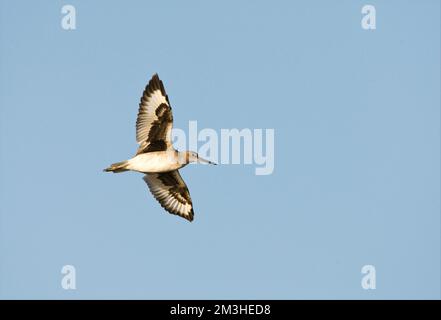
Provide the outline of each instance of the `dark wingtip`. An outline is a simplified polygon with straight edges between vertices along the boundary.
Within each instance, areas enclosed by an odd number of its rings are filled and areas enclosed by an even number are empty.
[[[193,207],[190,212],[190,214],[187,220],[190,222],[192,222],[194,219],[194,214]]]
[[[151,80],[155,81],[159,81],[160,80],[159,77],[158,73],[154,73],[151,79]]]

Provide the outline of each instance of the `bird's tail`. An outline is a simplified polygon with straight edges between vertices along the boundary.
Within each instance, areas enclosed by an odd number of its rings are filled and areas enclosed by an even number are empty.
[[[128,161],[121,161],[123,162],[119,162],[112,164],[111,165],[111,166],[103,170],[105,172],[110,172],[117,173],[124,172],[130,170],[126,167],[128,166]]]

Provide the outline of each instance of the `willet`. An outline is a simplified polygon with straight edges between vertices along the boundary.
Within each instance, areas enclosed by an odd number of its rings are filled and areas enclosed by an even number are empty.
[[[196,152],[189,151],[181,152],[174,149],[171,139],[171,132],[173,124],[173,118],[170,103],[162,82],[156,73],[146,87],[141,98],[136,124],[136,139],[139,146],[135,156],[131,159],[113,164],[103,171],[117,173],[127,171],[134,171],[144,173],[144,179],[153,195],[163,208],[172,214],[178,215],[190,221],[194,218],[193,206],[189,191],[178,170],[191,162],[215,164],[198,156]]]

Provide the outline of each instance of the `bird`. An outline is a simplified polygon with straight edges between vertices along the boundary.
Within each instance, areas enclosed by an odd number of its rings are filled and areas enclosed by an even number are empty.
[[[147,84],[140,100],[136,124],[136,140],[139,145],[135,156],[127,160],[112,164],[102,171],[117,173],[132,171],[143,173],[143,179],[154,197],[164,209],[170,213],[181,217],[191,222],[194,218],[193,203],[187,186],[179,173],[179,169],[193,162],[217,165],[216,163],[202,158],[195,151],[178,151],[172,146],[171,133],[173,125],[173,117],[171,105],[163,84],[156,72]]]

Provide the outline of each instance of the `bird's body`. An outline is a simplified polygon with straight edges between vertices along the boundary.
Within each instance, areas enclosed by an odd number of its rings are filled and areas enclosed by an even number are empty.
[[[158,151],[156,152],[152,152],[140,154],[129,160],[128,161],[127,169],[143,173],[161,173],[176,170],[181,168],[186,165],[179,160],[179,152]]]
[[[181,216],[192,222],[194,214],[192,202],[189,191],[178,170],[191,162],[213,163],[199,157],[197,153],[188,151],[180,152],[174,149],[171,140],[171,133],[173,118],[169,101],[162,82],[156,73],[145,89],[140,103],[136,125],[136,136],[139,147],[135,156],[131,159],[113,164],[103,171],[117,173],[127,171],[134,171],[144,173],[144,179],[153,195],[168,212]]]

